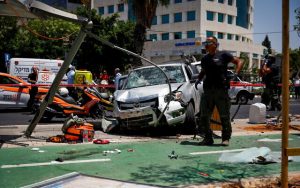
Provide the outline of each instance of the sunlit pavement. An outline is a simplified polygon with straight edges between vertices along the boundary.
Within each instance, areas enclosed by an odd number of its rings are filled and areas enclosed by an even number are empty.
[[[144,136],[112,135],[97,131],[95,137],[110,140],[110,144],[100,145],[89,143],[68,144],[46,142],[45,138],[62,133],[60,132],[61,124],[52,124],[48,126],[37,126],[30,139],[22,137],[22,133],[27,126],[13,126],[5,130],[6,135],[1,135],[1,139],[10,141],[2,145],[0,152],[0,159],[0,187],[18,187],[43,182],[38,185],[46,185],[48,180],[53,188],[53,181],[57,187],[68,187],[73,182],[86,180],[89,187],[99,187],[109,182],[106,178],[120,181],[111,181],[111,188],[128,183],[126,187],[161,186],[175,187],[179,186],[202,185],[218,182],[237,181],[244,178],[276,175],[280,174],[280,163],[263,164],[231,163],[218,161],[223,152],[239,152],[252,147],[267,147],[276,152],[281,152],[280,131],[244,131],[244,127],[251,126],[246,119],[237,119],[233,124],[234,133],[228,148],[220,145],[221,140],[216,138],[214,146],[198,146],[199,138],[192,139],[193,135],[171,136],[161,138],[157,137],[153,138]],[[299,147],[300,139],[299,131],[291,130],[289,138],[289,147]],[[300,162],[289,162],[289,172],[300,172]],[[71,178],[65,178],[66,182],[59,179],[75,172],[80,174]],[[129,184],[130,181],[139,184]],[[98,176],[106,179],[101,179],[97,178]],[[0,127],[3,134],[4,129]]]

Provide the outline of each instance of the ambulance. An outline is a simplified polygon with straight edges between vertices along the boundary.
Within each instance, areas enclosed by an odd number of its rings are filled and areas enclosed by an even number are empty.
[[[8,65],[8,72],[10,75],[18,77],[26,81],[27,81],[28,77],[28,76],[31,72],[31,68],[34,66],[38,67],[39,71],[38,79],[37,84],[52,84],[53,81],[56,75],[60,69],[64,61],[63,60],[45,59],[22,58],[11,58]],[[66,75],[64,75],[62,82],[62,84],[65,84],[67,79]]]

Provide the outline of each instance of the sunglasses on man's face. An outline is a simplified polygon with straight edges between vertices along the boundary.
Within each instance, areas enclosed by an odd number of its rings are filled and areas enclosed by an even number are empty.
[[[213,41],[206,41],[204,42],[203,43],[204,46],[208,46],[216,43],[212,42]]]

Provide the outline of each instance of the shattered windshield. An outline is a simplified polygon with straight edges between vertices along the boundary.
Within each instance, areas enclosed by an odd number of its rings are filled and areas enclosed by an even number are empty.
[[[165,75],[158,68],[154,67],[146,67],[148,68],[139,69],[132,71],[129,75],[127,79],[127,85],[126,83],[125,89],[129,89],[139,87],[151,86],[155,85],[166,84],[167,82]],[[182,66],[176,66],[172,65],[174,66],[160,66],[167,75],[169,77],[170,83],[181,83],[186,81],[183,70],[182,71]]]

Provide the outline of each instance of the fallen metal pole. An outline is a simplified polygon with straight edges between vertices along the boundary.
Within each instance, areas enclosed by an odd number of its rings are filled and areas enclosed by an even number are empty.
[[[30,124],[27,128],[25,132],[25,137],[30,137],[37,124],[40,120],[47,106],[51,103],[60,83],[69,66],[73,60],[84,39],[86,36],[86,32],[82,29],[81,29],[79,34],[72,46],[64,62],[56,76],[46,96],[42,102],[39,109],[38,110],[35,114],[35,115]],[[82,26],[85,27],[87,26]]]

